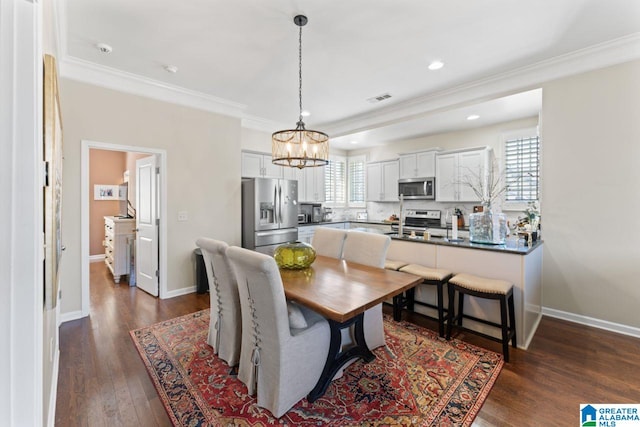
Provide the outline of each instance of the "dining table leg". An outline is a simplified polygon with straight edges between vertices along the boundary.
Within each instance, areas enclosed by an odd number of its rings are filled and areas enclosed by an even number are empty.
[[[338,322],[327,318],[330,328],[331,336],[329,350],[323,371],[315,387],[307,396],[307,400],[311,403],[318,399],[325,393],[328,386],[333,378],[342,366],[352,359],[357,358],[361,358],[367,363],[374,360],[375,356],[367,346],[364,334],[364,312],[344,322]],[[354,325],[355,333],[355,345],[350,347],[344,351],[341,351],[342,343],[342,330],[351,326]]]

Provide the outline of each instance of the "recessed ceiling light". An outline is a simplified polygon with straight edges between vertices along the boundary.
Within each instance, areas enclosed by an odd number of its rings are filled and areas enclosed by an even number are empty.
[[[476,114],[468,115],[466,119],[470,121],[479,119],[480,117],[480,116]]]
[[[164,67],[165,71],[166,71],[173,74],[177,73],[178,69],[178,67],[171,65],[167,65],[165,66]]]
[[[442,61],[436,60],[434,61],[433,61],[429,64],[428,69],[433,71],[441,69],[444,65],[444,64]]]
[[[312,114],[309,111],[305,110],[304,109],[301,113],[301,116],[306,117],[310,116]]]
[[[353,140],[349,142],[354,145],[355,145],[359,143],[359,141]]]
[[[111,53],[113,49],[112,48],[110,45],[103,43],[98,43],[97,45],[96,43],[96,48],[102,53],[107,54]]]

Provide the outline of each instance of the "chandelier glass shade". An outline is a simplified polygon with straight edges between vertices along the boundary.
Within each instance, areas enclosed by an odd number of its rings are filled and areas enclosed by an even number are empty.
[[[294,18],[294,22],[299,28],[299,119],[295,129],[283,130],[272,133],[272,163],[278,165],[298,168],[324,166],[328,164],[329,154],[329,138],[327,134],[323,132],[314,130],[306,130],[302,117],[302,28],[307,22],[307,18],[302,15],[298,15]]]

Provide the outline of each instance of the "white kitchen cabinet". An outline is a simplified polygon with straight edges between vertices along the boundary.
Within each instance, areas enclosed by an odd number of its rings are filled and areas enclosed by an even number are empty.
[[[271,154],[243,151],[242,154],[242,166],[241,164],[242,177],[254,177],[277,178],[283,178],[283,166],[275,165],[271,162]]]
[[[299,194],[298,200],[304,202],[325,202],[325,167],[310,167],[302,169],[302,177],[299,181]]]
[[[113,275],[115,283],[119,283],[122,275],[128,275],[130,271],[131,256],[130,251],[130,241],[135,238],[135,219],[131,218],[118,218],[111,216],[104,216],[104,222],[105,238],[104,242],[105,254],[105,263]]]
[[[479,197],[475,193],[465,182],[471,181],[475,183],[479,189],[481,180],[486,182],[488,169],[490,167],[492,159],[492,150],[486,146],[482,148],[438,153],[436,156],[436,200],[440,202],[480,202]]]
[[[311,241],[315,232],[316,227],[318,226],[301,226],[299,227],[298,228],[298,241],[299,241],[311,244]]]
[[[436,168],[435,163],[436,151],[434,150],[420,152],[403,154],[399,158],[399,178],[402,179],[417,178],[434,177]]]
[[[345,223],[339,222],[341,223],[331,223],[327,224],[311,225],[299,226],[298,231],[298,241],[305,242],[311,244],[312,239],[316,229],[320,227],[328,228],[343,229],[345,228]]]
[[[367,176],[366,180],[367,188],[367,201],[398,201],[399,162],[396,160],[391,161],[377,162],[367,164]]]

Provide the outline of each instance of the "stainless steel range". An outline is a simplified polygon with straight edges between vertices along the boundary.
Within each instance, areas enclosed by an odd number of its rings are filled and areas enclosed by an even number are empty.
[[[439,229],[435,233],[439,232],[441,228],[441,210],[426,210],[420,211],[410,212],[405,218],[403,229],[403,234],[410,234],[413,230],[416,234],[420,234],[429,229],[432,234],[434,234],[433,229]],[[394,224],[391,226],[393,231],[398,232],[399,225]],[[441,230],[444,236],[445,230]]]

